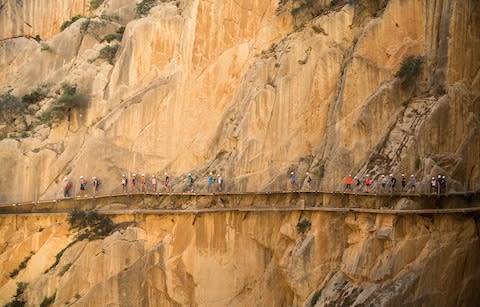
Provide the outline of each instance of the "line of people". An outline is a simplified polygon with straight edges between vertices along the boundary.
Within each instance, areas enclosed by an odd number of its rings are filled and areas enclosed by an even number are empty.
[[[64,185],[63,189],[64,197],[67,198],[71,197],[71,192],[73,188],[73,184],[71,180],[68,179],[68,177],[64,177],[63,182],[64,180]],[[80,176],[79,181],[79,196],[86,196],[88,185],[88,183],[84,176]],[[100,181],[96,176],[93,176],[92,179],[91,183],[92,189],[92,195],[95,196],[97,192],[101,182]]]
[[[142,174],[138,177],[136,173],[133,173],[129,176],[122,174],[120,180],[121,188],[123,193],[132,192],[141,192],[145,193],[149,192],[153,193],[160,192],[164,192],[169,193],[171,190],[171,183],[170,176],[166,173],[164,174],[162,187],[158,188],[159,178],[154,173],[148,180],[146,175]],[[92,196],[96,196],[101,181],[95,176],[92,177],[91,183],[88,183],[84,176],[79,176],[79,191],[78,196],[87,196],[87,190],[91,184],[92,190]],[[214,175],[211,171],[207,177],[207,191],[211,193],[224,191],[224,177],[220,174]],[[65,198],[72,197],[73,182],[66,177],[64,179],[63,191]],[[186,178],[186,187],[189,192],[194,192],[194,184],[195,180],[192,174],[190,172]]]
[[[394,174],[386,175],[383,174],[377,177],[373,177],[368,174],[362,179],[361,179],[356,176],[349,175],[344,178],[344,192],[362,192],[371,193],[369,192],[385,193],[404,192],[415,193],[417,188],[418,183],[415,175],[412,174],[408,180],[405,174],[401,174],[399,190],[397,190],[397,179]],[[435,195],[438,194],[445,194],[447,190],[447,182],[445,176],[438,175],[438,180],[433,176],[430,185],[430,192]]]

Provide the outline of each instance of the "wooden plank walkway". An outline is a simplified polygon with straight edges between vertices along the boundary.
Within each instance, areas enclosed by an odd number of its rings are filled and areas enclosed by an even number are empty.
[[[62,213],[68,213],[75,209],[86,210],[96,210],[100,213],[116,215],[123,214],[193,214],[227,212],[270,212],[311,211],[349,213],[350,212],[384,214],[455,214],[476,212],[480,211],[480,193],[453,193],[438,196],[434,195],[397,193],[391,194],[343,193],[312,191],[289,192],[285,191],[272,192],[222,193],[176,193],[164,194],[144,193],[105,195],[94,197],[81,197],[0,205],[0,214],[34,214],[38,215]],[[400,209],[391,208],[400,201],[412,204]]]

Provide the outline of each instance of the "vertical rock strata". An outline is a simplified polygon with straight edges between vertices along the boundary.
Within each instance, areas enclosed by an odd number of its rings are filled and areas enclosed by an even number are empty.
[[[309,305],[313,302],[318,306],[369,305],[396,306],[400,304],[447,306],[472,306],[480,299],[475,287],[480,281],[480,247],[477,226],[473,217],[449,215],[436,215],[431,217],[378,214],[357,214],[319,213],[303,214],[293,213],[217,213],[196,215],[156,215],[117,216],[117,222],[133,221],[133,223],[103,239],[78,241],[72,244],[75,233],[70,232],[64,216],[51,217],[37,216],[5,216],[0,219],[3,251],[0,255],[1,274],[0,281],[0,303],[5,304],[15,292],[17,281],[29,282],[24,295],[30,306],[38,306],[44,298],[55,295],[55,306],[72,305],[169,306],[187,305],[206,306],[282,305],[297,306]],[[9,275],[31,251],[32,256],[23,270],[12,279]],[[295,228],[297,222],[305,219],[311,222],[311,228],[301,235]],[[58,263],[45,273],[55,260],[55,255],[64,249]]]

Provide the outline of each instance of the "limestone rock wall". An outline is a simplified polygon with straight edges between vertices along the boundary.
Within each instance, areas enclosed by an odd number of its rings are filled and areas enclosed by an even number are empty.
[[[360,1],[353,5],[342,2],[334,6],[321,2],[319,7],[296,15],[289,12],[295,5],[288,1],[222,1],[218,2],[191,0],[158,3],[145,18],[135,18],[135,4],[117,0],[107,0],[94,12],[87,12],[87,1],[62,2],[55,14],[41,19],[47,12],[32,9],[34,20],[42,20],[42,25],[34,24],[31,34],[42,32],[50,49],[46,51],[34,40],[12,36],[28,34],[3,26],[5,40],[0,42],[0,69],[8,73],[0,74],[0,89],[22,97],[40,84],[49,85],[49,94],[33,117],[38,117],[58,95],[61,82],[70,82],[89,97],[88,108],[73,111],[69,119],[53,125],[32,127],[29,138],[1,140],[0,162],[13,167],[0,170],[0,202],[56,197],[61,194],[63,177],[96,176],[102,178],[102,193],[119,192],[119,177],[124,173],[170,174],[177,191],[183,191],[185,174],[191,172],[202,181],[210,171],[224,174],[232,190],[285,189],[286,173],[295,169],[301,182],[307,169],[313,174],[317,186],[326,190],[338,189],[345,174],[414,173],[424,183],[433,175],[446,174],[454,190],[479,188],[474,185],[480,180],[478,137],[479,91],[479,32],[478,3],[472,0],[418,1],[414,0]],[[403,89],[395,75],[403,59],[410,55],[424,56],[423,72],[414,88]],[[27,9],[36,1],[23,1],[21,5],[8,0],[0,12],[0,23],[9,25],[25,18]],[[90,15],[90,25],[84,30],[85,18],[58,34],[56,21],[78,13]],[[119,48],[111,63],[98,57],[101,49],[119,43]],[[116,31],[122,24],[127,25],[121,42],[106,43],[101,38]],[[107,21],[101,14],[118,17]],[[12,181],[21,188],[10,189]]]
[[[0,304],[8,303],[15,292],[17,282],[28,282],[24,295],[28,306],[37,306],[46,298],[55,294],[54,306],[81,305],[219,306],[270,305],[308,306],[373,304],[396,306],[401,302],[442,306],[462,305],[471,307],[480,299],[476,287],[480,279],[480,247],[476,221],[470,216],[438,215],[431,217],[364,214],[310,213],[280,213],[215,213],[196,215],[122,215],[115,218],[117,223],[131,222],[104,239],[75,241],[75,232],[69,231],[66,216],[4,216],[0,218],[1,251]],[[34,253],[25,267],[12,279],[9,275],[30,253]],[[304,220],[311,221],[311,226],[303,235],[296,230],[297,223]],[[59,263],[51,267],[60,251]]]
[[[87,15],[89,6],[89,1],[85,0],[20,0],[2,0],[0,3],[0,40],[23,36],[35,37],[38,34],[43,40],[49,40],[55,35],[60,32],[61,25],[75,15]]]

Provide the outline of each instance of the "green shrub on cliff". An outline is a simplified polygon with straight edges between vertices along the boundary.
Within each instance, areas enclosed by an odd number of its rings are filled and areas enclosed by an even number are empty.
[[[5,93],[0,95],[0,121],[3,121],[7,123],[11,123],[16,119],[19,114],[23,113],[26,107],[26,103],[11,94],[12,89]]]
[[[97,58],[104,59],[106,59],[109,63],[113,65],[113,60],[120,46],[119,44],[116,44],[112,46],[108,45],[101,49]]]
[[[92,11],[96,9],[101,6],[104,2],[106,0],[91,0],[90,3],[89,8],[90,6],[90,10],[92,10]]]
[[[87,98],[81,93],[77,92],[76,86],[65,82],[66,83],[62,83],[62,93],[52,104],[48,109],[41,114],[39,119],[41,123],[48,123],[59,120],[70,114],[71,110],[75,108],[80,108],[86,106],[87,102]]]
[[[67,28],[71,25],[76,21],[85,16],[79,15],[75,15],[77,16],[73,16],[71,19],[66,21],[61,25],[60,30],[61,31],[65,30]]]
[[[309,220],[305,219],[301,220],[303,221],[298,222],[296,226],[297,232],[301,234],[305,234],[311,227],[311,222]]]
[[[421,56],[409,56],[404,58],[398,71],[395,76],[401,78],[402,80],[401,84],[402,88],[406,88],[413,84],[422,71],[423,57]]]
[[[137,4],[136,9],[137,15],[140,17],[148,15],[149,11],[156,5],[157,1],[155,0],[144,0]]]

